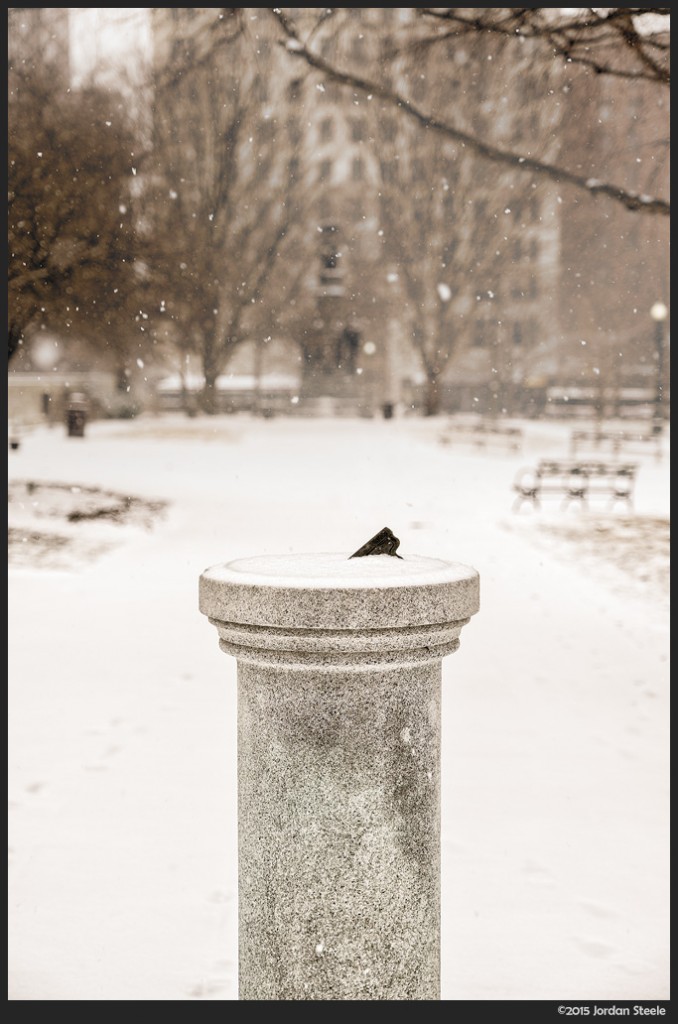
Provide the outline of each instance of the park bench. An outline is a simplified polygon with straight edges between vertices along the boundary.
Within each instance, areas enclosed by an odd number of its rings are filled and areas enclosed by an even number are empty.
[[[643,431],[609,431],[595,429],[591,430],[572,430],[570,441],[570,454],[575,457],[581,450],[602,449],[608,450],[614,455],[646,452],[653,449],[656,457],[661,458],[661,438],[660,434]]]
[[[632,508],[632,499],[638,464],[628,463],[564,459],[542,459],[533,467],[521,469],[515,477],[513,488],[516,493],[513,509],[517,510],[527,501],[535,508],[540,507],[542,499],[550,496],[561,497],[563,508],[575,501],[585,508],[591,500],[602,498],[612,507],[620,501]]]
[[[519,451],[522,444],[522,432],[521,428],[486,422],[472,423],[458,422],[460,423],[449,423],[440,436],[440,443],[449,444],[456,441],[465,442],[480,447],[485,447],[490,444],[498,444],[515,451]]]

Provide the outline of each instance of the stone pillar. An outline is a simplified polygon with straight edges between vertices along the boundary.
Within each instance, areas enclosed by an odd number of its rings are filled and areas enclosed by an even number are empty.
[[[354,559],[342,554],[249,557],[207,569],[200,578],[200,609],[218,629],[220,649],[238,659],[239,998],[243,1000],[436,1000],[440,998],[440,710],[442,657],[458,649],[460,630],[479,607],[479,578],[474,568],[427,557],[380,554]]]

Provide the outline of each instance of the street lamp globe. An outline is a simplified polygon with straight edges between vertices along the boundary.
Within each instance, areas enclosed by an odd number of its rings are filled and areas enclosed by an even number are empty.
[[[59,348],[59,343],[57,339],[51,335],[44,333],[39,336],[31,345],[30,352],[31,363],[39,370],[46,371],[54,370],[58,364],[60,355]]]
[[[668,314],[668,310],[665,304],[661,301],[657,301],[652,306],[650,312],[651,318],[657,322],[661,322],[665,320]]]

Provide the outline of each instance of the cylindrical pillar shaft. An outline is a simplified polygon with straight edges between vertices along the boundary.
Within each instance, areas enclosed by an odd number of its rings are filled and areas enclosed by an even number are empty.
[[[388,669],[371,681],[357,670],[316,674],[311,670],[277,670],[241,662],[238,669],[240,997],[244,999],[379,999],[387,991],[391,999],[439,999],[440,817],[439,797],[440,665],[416,665],[403,677],[402,669]]]
[[[249,1000],[362,999],[433,1000],[440,999],[440,709],[442,656],[456,649],[461,628],[478,606],[478,583],[476,571],[430,559],[398,560],[382,555],[356,560],[338,573],[333,556],[319,556],[316,574],[312,556],[300,556],[302,568],[281,559],[277,574],[270,571],[271,559],[249,559],[208,570],[201,578],[201,608],[218,629],[221,649],[238,659],[239,998]]]

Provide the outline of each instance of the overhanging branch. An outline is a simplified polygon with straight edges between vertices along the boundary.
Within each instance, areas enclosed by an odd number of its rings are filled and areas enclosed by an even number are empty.
[[[620,186],[588,176],[578,175],[563,168],[525,155],[497,147],[434,116],[423,111],[395,89],[334,66],[321,56],[308,48],[300,39],[293,24],[278,7],[270,10],[285,32],[286,40],[280,42],[292,57],[299,59],[339,84],[392,103],[424,128],[438,132],[462,144],[486,160],[548,178],[558,184],[567,184],[584,191],[593,197],[604,195],[631,211],[664,216],[670,216],[670,203],[664,199],[630,191]]]

